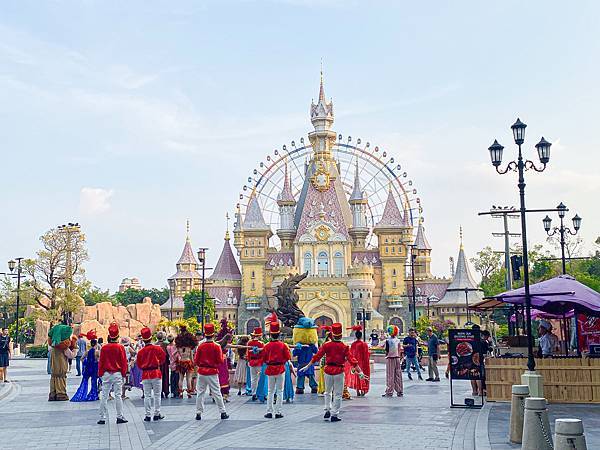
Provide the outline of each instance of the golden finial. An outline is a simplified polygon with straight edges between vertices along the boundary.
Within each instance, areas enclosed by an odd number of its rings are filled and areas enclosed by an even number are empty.
[[[190,222],[188,218],[186,221],[186,240],[188,240],[189,242],[190,236]]]
[[[463,244],[463,230],[461,225],[459,229],[460,243],[460,249],[464,249]]]
[[[229,222],[230,218],[228,212],[226,212],[226,227],[225,240],[229,240],[230,239],[229,230]]]

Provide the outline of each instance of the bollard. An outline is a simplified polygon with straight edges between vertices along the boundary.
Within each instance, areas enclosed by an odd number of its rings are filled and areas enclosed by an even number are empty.
[[[576,419],[556,419],[555,424],[555,450],[587,450],[582,420]]]
[[[512,390],[511,409],[510,418],[509,439],[511,443],[521,443],[523,434],[523,424],[524,416],[525,400],[529,395],[529,387],[526,385],[513,385]]]
[[[553,445],[552,436],[548,416],[548,412],[546,406],[546,399],[534,397],[525,398],[525,406],[522,445],[522,450],[553,450]]]

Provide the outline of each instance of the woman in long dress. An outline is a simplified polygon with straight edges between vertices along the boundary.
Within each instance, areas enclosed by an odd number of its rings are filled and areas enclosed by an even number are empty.
[[[136,343],[131,345],[133,349],[131,358],[130,373],[130,378],[131,386],[138,388],[143,392],[142,377],[142,370],[135,363],[137,356],[137,352],[143,348],[144,344],[141,338],[140,334]]]
[[[73,402],[86,402],[99,400],[98,381],[98,363],[96,359],[96,350],[97,340],[93,338],[90,342],[90,348],[87,352],[83,361],[82,380],[78,389],[70,401]],[[88,390],[88,384],[90,389]]]
[[[285,365],[285,372],[284,383],[283,398],[286,403],[293,402],[295,393],[294,383],[293,376],[295,377],[295,371],[291,361],[287,361]]]
[[[238,357],[237,361],[236,368],[234,375],[234,386],[238,387],[238,395],[242,395],[242,388],[246,386],[248,366],[247,363],[247,353],[248,349],[245,347],[249,340],[249,336],[240,336],[237,342],[236,352]],[[243,395],[247,395],[247,391],[245,388]]]
[[[358,360],[358,364],[362,371],[362,373],[367,377],[362,377],[351,368],[348,383],[348,387],[357,391],[357,396],[360,397],[365,395],[369,390],[370,362],[370,354],[368,344],[362,340],[363,335],[361,329],[356,329],[355,334],[356,340],[351,345],[350,350],[353,356]]]
[[[232,340],[232,334],[226,334],[218,343],[221,347],[224,354],[223,362],[219,365],[218,370],[218,375],[221,393],[225,402],[228,402],[229,393],[230,389],[229,369],[230,361],[228,357],[227,358],[228,346]]]

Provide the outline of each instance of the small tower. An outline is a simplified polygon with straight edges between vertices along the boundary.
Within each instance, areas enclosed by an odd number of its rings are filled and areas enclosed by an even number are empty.
[[[277,203],[279,207],[280,219],[280,225],[277,234],[281,242],[281,249],[284,250],[293,251],[293,241],[296,235],[296,230],[294,224],[295,207],[296,201],[292,193],[291,184],[288,174],[287,162],[285,163],[284,182],[283,187],[277,199]]]
[[[240,255],[242,292],[242,299],[238,306],[238,330],[245,330],[247,321],[252,318],[263,317],[268,313],[268,305],[266,292],[265,271],[267,260],[267,253],[269,242],[272,232],[269,226],[265,221],[256,196],[253,192],[250,198],[243,223],[241,227],[243,231],[243,237],[238,250]]]
[[[367,211],[368,201],[366,192],[361,190],[358,164],[358,160],[357,158],[355,168],[355,176],[353,190],[349,200],[350,207],[352,214],[352,226],[348,231],[353,240],[354,247],[358,249],[364,249],[366,237],[368,236],[369,230],[367,222]]]
[[[418,225],[417,232],[414,243],[414,250],[417,256],[415,263],[415,279],[419,280],[430,279],[433,277],[431,273],[431,247],[427,240],[422,222],[423,222],[421,218]]]
[[[334,121],[333,105],[332,101],[327,102],[325,98],[323,79],[323,73],[321,69],[321,74],[319,96],[317,104],[311,103],[310,114],[312,123],[314,127],[314,131],[310,132],[308,136],[314,151],[314,160],[332,162],[331,148],[336,143],[336,132],[330,129]]]
[[[239,257],[241,250],[243,246],[243,239],[242,220],[239,203],[236,209],[234,226],[233,230],[234,238],[234,246],[236,249]]]

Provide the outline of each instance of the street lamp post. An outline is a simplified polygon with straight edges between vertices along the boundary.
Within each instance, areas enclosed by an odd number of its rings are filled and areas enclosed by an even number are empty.
[[[362,325],[364,336],[363,334],[363,339],[365,339],[366,335],[366,322],[371,320],[372,311],[367,310],[363,307],[362,309],[357,312],[356,318],[358,322],[362,321]]]
[[[12,276],[17,278],[16,306],[16,324],[15,329],[16,333],[15,337],[14,348],[18,348],[19,342],[19,319],[20,297],[20,292],[22,273],[22,268],[21,261],[23,260],[22,256],[15,259],[17,260],[11,260],[7,263]],[[17,270],[17,274],[13,274],[16,266]]]
[[[176,287],[175,282],[176,284],[175,279],[169,279],[168,281],[170,296],[170,303],[169,320],[172,321],[173,319],[173,307],[175,291]]]
[[[439,300],[439,298],[433,294],[427,297],[427,315],[428,321],[430,318],[430,304],[433,303],[437,303]]]
[[[202,328],[204,331],[205,317],[205,313],[204,315],[205,307],[205,276],[206,262],[205,264],[206,256],[206,251],[209,249],[202,247],[198,249],[198,256],[199,262],[201,266],[201,316],[200,320]]]
[[[550,150],[551,144],[542,137],[540,141],[535,145],[542,167],[538,168],[532,160],[524,160],[521,147],[524,142],[526,124],[517,119],[515,123],[511,126],[515,143],[518,147],[518,156],[517,161],[510,161],[505,169],[501,169],[502,157],[504,147],[495,140],[493,144],[488,148],[490,155],[492,164],[499,174],[505,174],[510,171],[514,171],[518,173],[518,186],[520,197],[521,232],[523,252],[524,282],[526,318],[528,338],[528,360],[527,367],[532,373],[535,369],[535,361],[533,353],[533,340],[531,320],[531,300],[529,282],[528,251],[527,245],[526,222],[525,189],[524,171],[533,169],[537,172],[541,172],[545,169],[550,157]]]
[[[552,219],[547,215],[543,220],[543,225],[548,236],[553,236],[559,232],[560,238],[562,269],[563,274],[566,274],[565,241],[565,235],[569,234],[573,236],[577,234],[581,226],[582,219],[576,214],[572,219],[574,231],[564,225],[563,220],[566,214],[567,207],[561,202],[557,207],[558,214],[560,221],[560,226],[552,229],[551,228]]]

